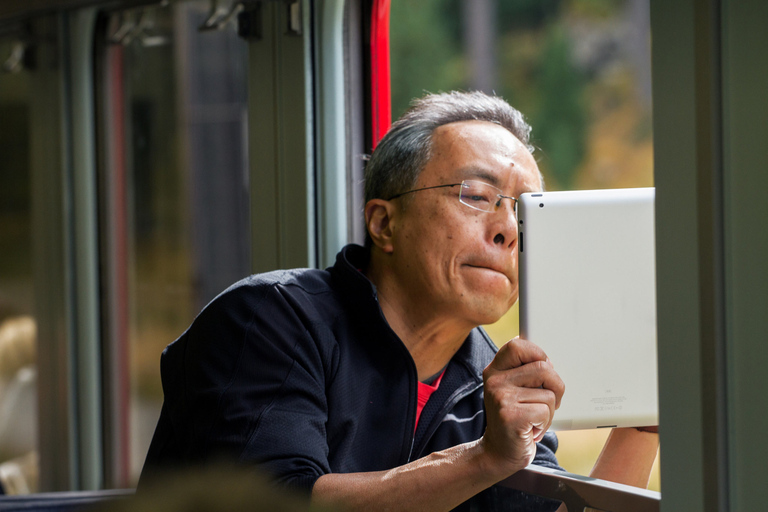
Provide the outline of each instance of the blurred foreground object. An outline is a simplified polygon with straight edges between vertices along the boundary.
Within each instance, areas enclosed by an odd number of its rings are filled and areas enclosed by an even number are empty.
[[[253,512],[326,512],[337,510],[310,504],[308,497],[292,494],[272,483],[256,469],[229,465],[214,465],[209,467],[183,470],[154,475],[151,481],[134,496],[125,500],[106,503],[105,507],[96,509],[113,512],[128,512],[152,510],[162,512],[218,512],[246,510]]]

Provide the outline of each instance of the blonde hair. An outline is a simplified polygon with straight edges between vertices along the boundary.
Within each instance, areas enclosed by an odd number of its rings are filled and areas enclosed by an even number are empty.
[[[29,316],[21,316],[5,320],[0,326],[0,379],[10,379],[22,368],[34,364],[36,360],[36,336],[37,332],[35,320]]]

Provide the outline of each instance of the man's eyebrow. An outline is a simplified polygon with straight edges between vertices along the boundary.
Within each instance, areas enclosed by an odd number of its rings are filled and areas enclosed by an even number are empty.
[[[522,190],[518,193],[521,195],[525,193],[536,193],[543,192],[543,189],[538,187],[527,187]]]
[[[489,183],[490,184],[498,187],[500,182],[499,178],[497,175],[486,170],[478,167],[466,167],[459,170],[462,179],[470,179],[475,178],[480,179]]]

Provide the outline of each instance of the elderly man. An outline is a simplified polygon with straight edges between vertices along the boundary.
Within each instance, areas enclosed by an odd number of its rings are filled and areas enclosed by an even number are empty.
[[[555,468],[556,437],[547,431],[565,388],[545,353],[531,342],[515,338],[498,350],[479,326],[499,319],[518,298],[515,202],[520,193],[542,190],[541,176],[527,144],[530,129],[518,112],[501,99],[478,93],[451,93],[419,99],[382,140],[366,166],[366,247],[345,246],[334,266],[326,270],[289,270],[253,276],[230,287],[203,310],[189,329],[165,351],[161,362],[165,402],[142,477],[162,466],[205,462],[221,455],[260,466],[278,481],[311,494],[314,500],[342,504],[353,509],[441,511],[470,506],[466,501],[532,462]],[[626,428],[612,432],[593,475],[635,485],[646,483],[658,442],[654,434]],[[519,493],[507,493],[503,499],[507,508],[539,510],[543,503]],[[477,497],[487,501],[490,491]]]

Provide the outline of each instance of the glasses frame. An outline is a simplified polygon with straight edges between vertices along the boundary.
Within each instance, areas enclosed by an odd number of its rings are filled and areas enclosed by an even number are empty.
[[[482,209],[463,201],[461,192],[459,196],[459,202],[464,205],[475,210],[485,212],[494,212],[498,210],[503,199],[511,199],[512,203],[513,211],[516,211],[517,203],[519,199],[513,196],[509,196],[502,194],[502,190],[485,182],[476,180],[464,180],[460,183],[456,183],[432,186],[409,190],[390,197],[387,201],[390,201],[405,195],[420,191],[441,188],[454,187],[459,186],[463,188],[469,188],[469,186],[464,184],[469,182],[474,183],[478,183],[491,188],[499,192],[495,195],[498,199],[493,205],[493,209]]]

